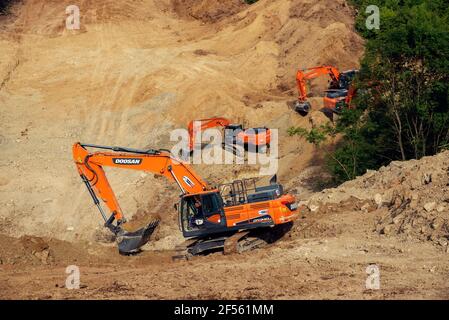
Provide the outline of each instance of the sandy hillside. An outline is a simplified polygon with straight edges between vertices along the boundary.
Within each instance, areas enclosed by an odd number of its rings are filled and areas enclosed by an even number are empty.
[[[449,152],[415,161],[393,164],[332,189],[320,190],[321,153],[298,137],[288,137],[285,130],[292,125],[307,127],[324,121],[319,97],[311,98],[315,110],[304,119],[286,106],[296,95],[294,76],[297,68],[330,63],[342,69],[355,68],[363,51],[363,43],[353,30],[353,13],[343,0],[261,1],[249,7],[236,0],[219,1],[195,0],[79,1],[83,27],[78,31],[66,31],[64,27],[66,1],[28,0],[13,8],[13,15],[2,19],[0,25],[0,141],[2,152],[0,161],[0,298],[51,299],[164,299],[351,299],[448,298],[449,189]],[[121,257],[100,228],[100,218],[77,174],[71,159],[71,146],[76,141],[143,148],[169,148],[169,130],[185,127],[190,119],[217,116],[227,117],[250,126],[266,125],[281,130],[279,179],[289,191],[297,195],[303,206],[300,217],[286,236],[271,246],[242,254],[224,255],[217,253],[178,262],[171,261],[174,246],[181,241],[172,206],[178,196],[175,187],[148,174],[112,171],[108,173],[123,207],[131,215],[137,211],[160,215],[163,220],[152,241],[139,256]],[[257,174],[257,166],[200,166],[194,167],[207,181],[218,183]],[[78,265],[81,272],[81,290],[66,290],[67,265]],[[366,290],[367,265],[376,264],[380,271],[380,290]],[[324,79],[312,82],[312,94],[318,96],[326,84]]]
[[[171,129],[186,127],[188,120],[216,116],[224,116],[248,126],[266,126],[279,129],[281,138],[279,179],[288,187],[298,184],[298,177],[305,167],[314,167],[318,164],[312,147],[297,137],[288,137],[285,130],[292,125],[310,126],[309,118],[303,118],[288,108],[287,102],[296,99],[295,77],[296,68],[331,63],[342,69],[355,67],[363,50],[362,41],[353,31],[351,10],[344,1],[261,1],[251,7],[236,1],[157,1],[149,0],[127,1],[80,1],[81,28],[78,32],[65,30],[65,8],[71,1],[28,0],[14,7],[12,16],[2,19],[0,38],[0,110],[2,155],[0,159],[0,232],[14,236],[27,235],[49,236],[72,241],[95,239],[100,220],[77,174],[71,159],[71,146],[75,141],[142,148],[169,148],[173,143],[168,140]],[[161,235],[178,236],[171,204],[177,200],[176,188],[164,181],[142,173],[111,171],[109,176],[124,209],[130,217],[138,209],[161,215],[165,222]],[[257,168],[229,166],[197,166],[196,170],[213,184],[259,173]],[[318,93],[325,88],[326,79],[312,83],[312,91]],[[310,116],[326,122],[318,110]],[[311,99],[316,109],[320,108],[321,99]]]

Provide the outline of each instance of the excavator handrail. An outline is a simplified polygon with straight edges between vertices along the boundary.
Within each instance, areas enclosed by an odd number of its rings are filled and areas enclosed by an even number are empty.
[[[125,152],[129,153],[146,154],[153,155],[160,154],[162,150],[150,149],[146,150],[142,150],[131,148],[124,147],[110,146],[97,145],[93,144],[87,144],[81,143],[79,144],[83,147],[97,148],[98,149],[111,150],[117,152]]]

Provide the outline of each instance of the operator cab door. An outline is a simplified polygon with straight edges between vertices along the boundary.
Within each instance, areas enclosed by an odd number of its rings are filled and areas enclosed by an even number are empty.
[[[183,233],[184,237],[195,237],[217,232],[226,229],[226,220],[223,207],[223,200],[218,192],[211,193],[208,193],[196,195],[188,195],[181,198],[181,202],[179,210],[180,224],[181,230]]]

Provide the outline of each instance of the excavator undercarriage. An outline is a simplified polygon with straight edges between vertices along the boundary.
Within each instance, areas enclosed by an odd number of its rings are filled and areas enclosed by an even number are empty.
[[[271,227],[250,230],[240,231],[219,235],[213,237],[199,238],[195,238],[189,239],[175,248],[176,252],[172,258],[175,260],[188,260],[194,256],[212,253],[215,252],[222,252],[226,255],[233,254],[239,254],[256,249],[264,247],[277,241],[289,231],[294,223],[289,223]]]

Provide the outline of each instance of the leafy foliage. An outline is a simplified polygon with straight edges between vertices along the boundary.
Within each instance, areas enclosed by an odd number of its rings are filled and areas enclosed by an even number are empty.
[[[334,133],[342,134],[342,140],[334,152],[330,153],[328,165],[336,180],[343,181],[364,173],[368,169],[375,169],[394,160],[418,159],[424,156],[433,154],[449,146],[449,8],[446,0],[352,0],[358,11],[355,27],[366,40],[366,51],[361,63],[361,71],[356,83],[358,94],[354,102],[357,108],[353,110],[345,110],[336,123]],[[364,24],[368,15],[365,11],[366,7],[373,4],[380,7],[380,30],[368,30]],[[324,140],[313,131],[305,133],[300,130],[297,134],[304,136],[311,143]]]
[[[322,142],[326,140],[328,132],[327,127],[323,126],[319,127],[321,128],[313,128],[309,131],[303,128],[299,127],[292,127],[288,129],[288,133],[290,136],[297,135],[298,135],[306,139],[306,141],[313,144],[317,146],[320,146]]]

